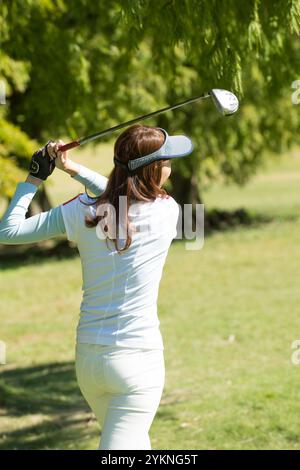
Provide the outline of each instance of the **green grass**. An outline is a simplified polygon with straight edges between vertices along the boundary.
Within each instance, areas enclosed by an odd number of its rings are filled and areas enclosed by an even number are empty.
[[[273,221],[264,225],[239,228],[207,237],[201,252],[187,251],[183,242],[173,242],[165,267],[159,297],[159,314],[165,347],[166,381],[162,400],[150,432],[153,449],[299,449],[299,368],[291,363],[291,343],[299,337],[300,212],[299,207],[300,161],[295,152],[256,178],[242,190],[234,186],[225,187],[216,185],[204,194],[206,207],[229,209],[243,207],[273,217]],[[81,295],[81,274],[80,261],[74,249],[74,256],[41,260],[35,257],[3,262],[0,277],[1,339],[7,343],[7,365],[1,366],[0,387],[0,449],[92,449],[98,446],[100,430],[79,392],[74,373],[74,339]],[[53,200],[57,203],[72,195],[74,181],[61,174],[50,189]],[[99,149],[102,171],[108,171],[109,165],[106,149],[104,159]],[[86,155],[86,165],[94,157]]]
[[[299,217],[300,213],[299,182],[300,184],[300,156],[299,149],[296,149],[283,159],[278,162],[274,158],[269,160],[260,174],[244,187],[239,187],[233,184],[226,186],[216,184],[209,188],[204,194],[204,202],[208,208],[216,207],[228,210],[232,210],[241,207],[260,212],[269,216],[284,217]]]

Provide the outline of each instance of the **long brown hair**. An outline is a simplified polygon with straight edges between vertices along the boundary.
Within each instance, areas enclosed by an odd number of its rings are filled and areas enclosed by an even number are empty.
[[[163,161],[155,161],[146,166],[129,173],[120,166],[115,166],[110,173],[106,189],[100,196],[96,197],[96,210],[102,204],[109,204],[114,207],[117,222],[119,219],[119,196],[125,196],[127,201],[125,215],[125,220],[119,222],[125,227],[127,237],[125,245],[121,249],[118,244],[118,227],[116,231],[117,236],[112,239],[119,254],[130,247],[132,239],[129,229],[128,211],[131,203],[141,201],[147,202],[155,200],[159,196],[163,197],[167,194],[165,190],[160,187]],[[164,135],[162,131],[155,127],[145,125],[135,124],[126,129],[117,139],[114,146],[114,157],[126,164],[129,160],[144,156],[154,152],[160,148],[164,141]],[[104,215],[88,216],[85,217],[85,225],[90,228],[94,227],[108,215],[105,210]],[[106,234],[110,232],[107,219],[104,224],[104,230]],[[106,241],[110,238],[107,234]]]

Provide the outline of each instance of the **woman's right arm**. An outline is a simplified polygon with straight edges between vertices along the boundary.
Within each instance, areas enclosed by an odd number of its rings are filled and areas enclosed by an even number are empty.
[[[38,188],[42,181],[29,175],[25,182],[19,182],[13,197],[0,222],[0,244],[22,244],[38,242],[46,240],[50,238],[65,234],[65,226],[61,206],[53,208],[48,211],[40,213],[26,219],[25,217],[29,206]]]
[[[65,225],[62,210],[62,205],[53,208],[46,212],[40,213],[26,219],[25,217],[29,206],[36,193],[38,187],[42,182],[42,180],[29,175],[25,181],[18,184],[14,195],[5,213],[0,221],[0,244],[20,244],[37,242],[61,235],[66,233]],[[105,190],[108,179],[94,171],[87,168],[72,161],[66,157],[66,153],[60,157],[58,153],[55,163],[55,166],[70,174],[75,179],[83,184],[96,195],[100,195]],[[48,147],[49,154],[51,154],[55,144],[49,142]]]

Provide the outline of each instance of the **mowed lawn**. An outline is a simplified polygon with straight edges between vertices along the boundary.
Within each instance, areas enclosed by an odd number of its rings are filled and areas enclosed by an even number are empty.
[[[159,298],[159,314],[165,347],[166,381],[162,400],[150,432],[152,449],[300,449],[300,412],[299,389],[300,367],[291,362],[293,340],[300,339],[300,159],[295,151],[263,172],[244,188],[216,185],[204,194],[206,207],[230,210],[241,207],[274,219],[268,223],[238,228],[206,237],[203,249],[199,251],[186,251],[184,242],[173,242],[164,271]],[[74,367],[75,330],[78,319],[81,296],[81,263],[75,248],[73,255],[61,258],[38,259],[34,257],[2,262],[0,275],[1,295],[0,301],[1,321],[0,338],[7,343],[7,364],[0,367],[0,449],[93,449],[97,447],[101,431],[80,394],[76,381]],[[49,187],[53,204],[60,203],[84,188],[66,175],[57,173]],[[111,166],[112,148],[107,145],[75,156],[81,162],[106,173]]]

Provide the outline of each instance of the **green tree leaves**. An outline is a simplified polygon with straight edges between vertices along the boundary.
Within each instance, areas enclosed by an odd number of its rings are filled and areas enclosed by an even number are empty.
[[[269,151],[280,153],[299,141],[299,109],[290,103],[291,83],[298,78],[300,67],[300,47],[299,43],[300,9],[299,1],[293,0],[150,0],[114,0],[110,1],[80,0],[41,0],[37,2],[26,0],[3,0],[0,16],[1,37],[0,60],[0,79],[6,82],[7,104],[0,107],[0,118],[15,130],[14,140],[27,138],[27,145],[23,147],[24,157],[7,140],[1,140],[1,159],[20,169],[28,156],[29,142],[35,139],[41,143],[50,137],[54,139],[67,134],[72,138],[88,134],[194,96],[215,87],[230,89],[238,94],[241,104],[238,115],[223,119],[217,114],[210,103],[193,104],[147,121],[148,124],[166,127],[170,133],[186,133],[195,141],[195,151],[191,158],[175,163],[179,178],[184,178],[186,188],[193,174],[193,184],[208,184],[211,178],[221,176],[242,184],[256,171]]]

